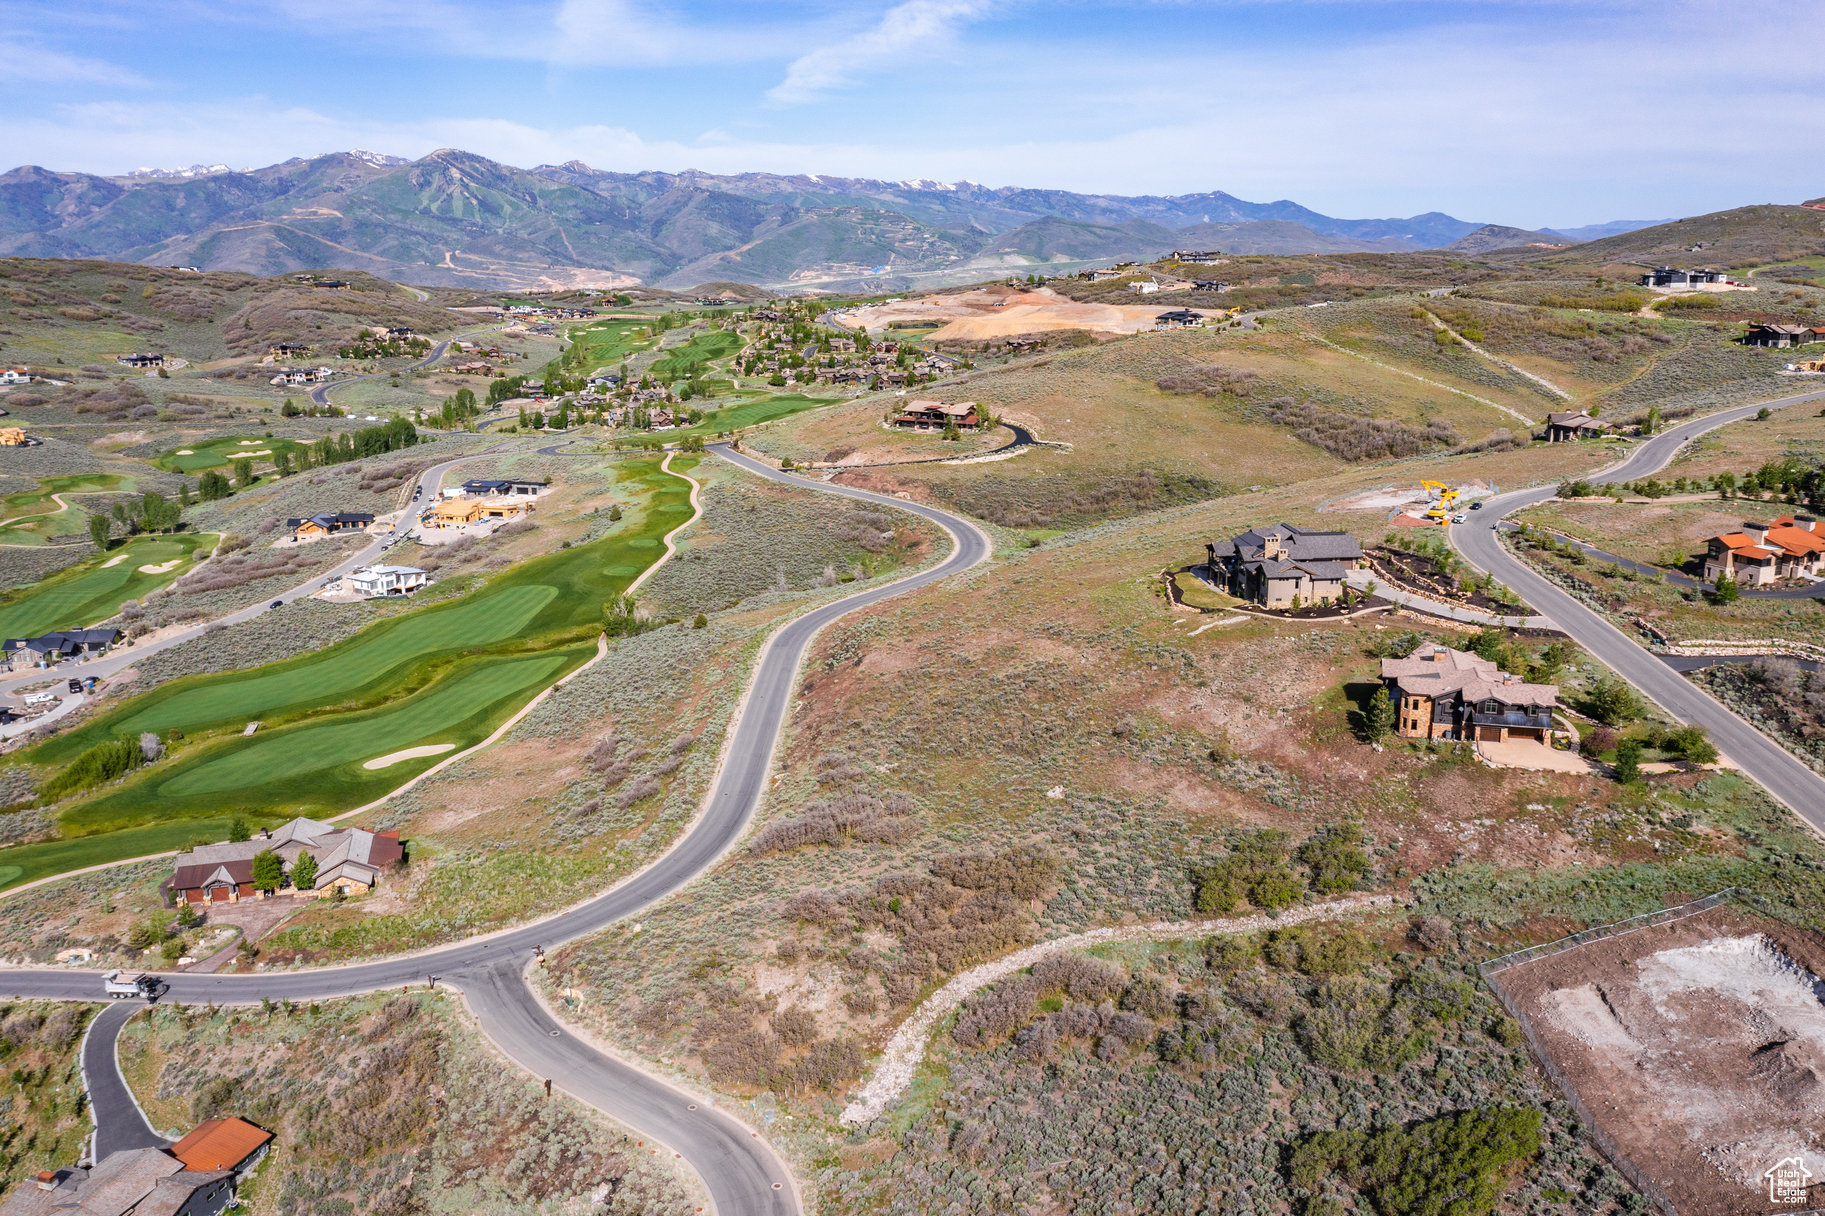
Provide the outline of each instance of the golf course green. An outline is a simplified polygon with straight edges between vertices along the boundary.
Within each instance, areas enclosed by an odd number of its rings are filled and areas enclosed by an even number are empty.
[[[36,488],[7,495],[0,499],[0,539],[12,544],[41,543],[51,532],[78,534],[87,526],[86,513],[71,506],[60,505],[53,495],[115,491],[122,487],[123,478],[115,474],[84,473],[40,479]],[[52,517],[66,513],[71,518],[55,522],[64,526],[52,528]]]
[[[185,473],[198,473],[211,468],[223,468],[238,459],[246,458],[269,463],[282,450],[294,458],[306,445],[296,440],[280,437],[229,436],[215,439],[161,454],[152,461],[155,466],[170,472]]]
[[[0,637],[30,637],[54,630],[86,627],[113,616],[125,601],[138,599],[187,572],[197,551],[213,547],[216,535],[195,533],[137,537],[29,585],[0,596]]]
[[[545,686],[594,655],[604,606],[664,553],[660,538],[691,516],[689,481],[661,471],[658,456],[614,465],[625,520],[609,536],[525,562],[460,598],[387,619],[332,647],[250,671],[191,677],[162,686],[20,756],[48,773],[100,742],[151,732],[182,732],[167,760],[135,771],[57,816],[63,840],[0,850],[0,888],[55,873],[74,856],[88,864],[150,852],[148,840],[190,839],[190,828],[166,837],[153,829],[240,812],[252,819],[334,814],[379,797],[457,750],[480,742]],[[363,766],[405,748],[452,746],[371,769]],[[240,732],[253,719],[262,724],[252,736]],[[680,457],[673,466],[681,471],[696,461]],[[19,867],[11,881],[4,867]]]

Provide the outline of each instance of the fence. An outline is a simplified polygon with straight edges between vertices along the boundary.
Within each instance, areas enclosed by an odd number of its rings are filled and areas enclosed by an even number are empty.
[[[1532,1023],[1498,978],[1503,971],[1595,942],[1676,921],[1719,907],[1736,895],[1734,886],[1689,903],[1585,930],[1562,939],[1493,958],[1480,965],[1480,973],[1506,1011],[1520,1025],[1524,1038],[1550,1079],[1558,1086],[1600,1152],[1642,1194],[1666,1216],[1678,1216],[1677,1209],[1665,1192],[1641,1172],[1601,1127],[1570,1082],[1545,1049]]]

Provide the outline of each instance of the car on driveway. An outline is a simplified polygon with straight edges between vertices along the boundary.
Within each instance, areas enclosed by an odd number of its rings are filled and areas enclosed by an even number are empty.
[[[284,600],[275,599],[269,606],[270,609],[276,609],[282,607],[284,603]]]

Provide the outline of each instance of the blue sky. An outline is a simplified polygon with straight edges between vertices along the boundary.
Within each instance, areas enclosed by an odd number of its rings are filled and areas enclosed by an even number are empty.
[[[1825,194],[1825,60],[1798,9],[1736,3],[1385,3],[1291,0],[802,0],[783,2],[603,0],[88,0],[83,4],[0,1],[0,163],[100,172],[221,162],[238,167],[358,147],[413,157],[450,145],[523,166],[574,159],[611,169],[809,172],[894,179],[925,178],[1130,194],[1224,190],[1248,200],[1290,198],[1335,216],[1394,216],[1440,209],[1467,219],[1536,227],[1691,214],[1749,202],[1797,201]]]

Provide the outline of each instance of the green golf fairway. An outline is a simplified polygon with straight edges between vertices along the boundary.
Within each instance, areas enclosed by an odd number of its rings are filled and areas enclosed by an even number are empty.
[[[21,882],[55,872],[72,856],[88,864],[156,850],[145,843],[146,828],[237,811],[263,817],[334,813],[381,796],[450,754],[414,757],[371,771],[364,762],[414,746],[449,743],[457,750],[478,743],[538,691],[594,653],[603,605],[661,556],[663,535],[691,516],[689,482],[660,471],[657,458],[641,458],[616,466],[618,482],[635,493],[621,500],[640,513],[608,537],[526,562],[463,598],[383,621],[328,649],[255,670],[175,680],[22,757],[40,766],[61,764],[100,741],[176,727],[193,736],[170,761],[137,772],[58,817],[66,840],[0,850],[0,866],[18,866]],[[265,723],[257,735],[242,737],[237,731],[251,718]],[[76,839],[104,843],[71,852]]]
[[[650,348],[655,339],[635,337],[635,333],[649,329],[651,320],[618,320],[594,324],[587,327],[574,327],[567,331],[574,347],[581,351],[573,357],[579,370],[590,372],[617,364],[632,354]]]
[[[695,378],[713,361],[735,353],[743,344],[741,337],[734,332],[723,330],[713,330],[694,336],[683,345],[670,349],[650,370],[654,376]]]
[[[152,461],[155,466],[172,472],[193,473],[226,466],[241,458],[270,462],[282,451],[294,457],[305,445],[293,439],[238,436],[231,436],[207,441],[188,448],[163,453]]]
[[[707,412],[701,423],[667,434],[666,439],[671,442],[682,436],[696,435],[709,436],[787,417],[811,408],[832,404],[838,398],[814,398],[795,393],[767,397]]]
[[[144,731],[195,730],[281,717],[291,710],[329,704],[354,696],[370,685],[383,683],[401,667],[434,654],[474,649],[510,639],[559,593],[555,586],[519,586],[481,594],[448,607],[384,622],[337,646],[291,662],[176,688],[163,698],[155,690],[129,711],[98,722],[95,730],[72,732],[71,745],[77,751],[98,741],[87,736],[134,735]],[[70,749],[44,749],[45,760]]]
[[[187,560],[200,548],[214,543],[213,535],[183,534],[137,538],[0,598],[0,637],[28,637],[59,629],[83,628],[114,615],[125,601],[140,598],[187,572]],[[160,566],[175,560],[179,564],[163,572],[141,573],[140,566]]]
[[[362,764],[402,749],[432,743],[455,742],[459,748],[474,741],[463,728],[504,700],[550,681],[569,660],[567,653],[493,663],[440,681],[421,694],[377,710],[255,737],[251,745],[237,748],[218,758],[207,758],[156,786],[156,797],[184,799],[233,790],[244,796],[279,782],[290,787],[289,798],[300,796],[293,779],[346,765],[353,771],[336,773],[337,778],[386,787],[439,761],[441,756],[418,757],[369,771]]]
[[[82,492],[102,492],[119,489],[123,478],[114,474],[77,474],[40,479],[37,488],[6,495],[0,502],[0,533],[11,543],[29,543],[43,539],[47,533],[40,528],[47,517],[64,513],[65,509],[57,505],[52,495]],[[78,532],[86,525],[82,512],[76,509],[73,526],[66,525],[61,531]]]

